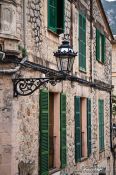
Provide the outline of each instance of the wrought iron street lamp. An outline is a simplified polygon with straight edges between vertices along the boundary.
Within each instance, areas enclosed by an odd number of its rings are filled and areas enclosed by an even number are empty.
[[[65,40],[62,42],[62,45],[58,47],[58,51],[54,53],[54,55],[56,58],[58,70],[62,72],[63,73],[70,73],[72,71],[73,67],[74,60],[76,55],[77,55],[77,53],[73,51],[73,50],[69,44],[69,41]]]
[[[50,84],[55,85],[56,85],[56,83],[61,81],[66,80],[70,72],[72,71],[73,67],[74,60],[77,53],[73,51],[73,50],[69,44],[69,41],[65,40],[64,40],[61,45],[61,46],[58,47],[58,51],[54,53],[54,55],[56,58],[58,69],[58,71],[51,69],[48,68],[38,64],[39,70],[40,72],[45,74],[45,77],[43,78],[29,78],[13,79],[14,89],[14,96],[23,95],[21,96],[26,96],[31,94],[37,89],[41,86],[44,85],[49,82]]]

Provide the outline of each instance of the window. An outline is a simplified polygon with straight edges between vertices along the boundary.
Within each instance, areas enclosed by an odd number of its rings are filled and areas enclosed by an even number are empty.
[[[106,52],[105,45],[105,36],[102,34],[100,32],[97,28],[96,31],[96,60],[97,60],[102,63],[105,63]]]
[[[40,148],[39,152],[40,166],[40,170],[39,174],[43,175],[44,174],[49,174],[49,171],[56,170],[62,167],[62,168],[66,166],[66,98],[65,94],[61,94],[49,92],[42,90],[40,92],[40,122],[39,120],[40,128],[40,135],[39,148]]]
[[[99,114],[99,149],[101,152],[104,148],[104,101],[103,100],[99,100],[98,102]]]
[[[64,0],[59,0],[61,1],[57,0],[48,0],[48,29],[58,34],[60,34],[64,32]]]
[[[90,156],[91,152],[91,100],[89,99],[78,97],[76,95],[75,100],[75,161],[77,162],[81,161],[81,158],[86,158],[84,157]]]
[[[79,69],[82,71],[86,71],[86,19],[84,15],[80,14],[79,15]]]

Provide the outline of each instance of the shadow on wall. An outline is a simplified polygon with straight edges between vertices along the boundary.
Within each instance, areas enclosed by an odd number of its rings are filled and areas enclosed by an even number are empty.
[[[35,163],[34,162],[30,163],[31,162],[27,163],[24,163],[22,160],[18,165],[19,175],[32,175],[34,169]]]

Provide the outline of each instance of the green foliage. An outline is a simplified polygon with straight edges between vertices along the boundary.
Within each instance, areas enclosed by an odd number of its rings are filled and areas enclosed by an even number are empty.
[[[23,58],[27,56],[27,52],[26,48],[23,47],[19,45],[18,48],[22,53],[22,56]]]

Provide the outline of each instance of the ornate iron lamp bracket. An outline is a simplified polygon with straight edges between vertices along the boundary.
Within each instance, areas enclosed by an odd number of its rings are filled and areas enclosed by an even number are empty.
[[[38,78],[27,78],[13,79],[12,82],[13,80],[14,93],[14,97],[16,97],[20,95],[21,96],[27,96],[32,94],[35,90],[39,89],[40,86],[45,86],[47,82],[48,84],[48,81],[51,85],[55,86],[56,84],[57,83],[61,81],[61,80],[65,80],[65,77],[61,77],[63,76],[59,77],[54,77]]]
[[[48,84],[49,79],[47,78],[27,78],[23,79],[23,78],[21,79],[13,79],[14,93],[14,97],[17,97],[18,95],[22,96],[26,96],[31,94],[41,86],[46,84],[47,82]]]

